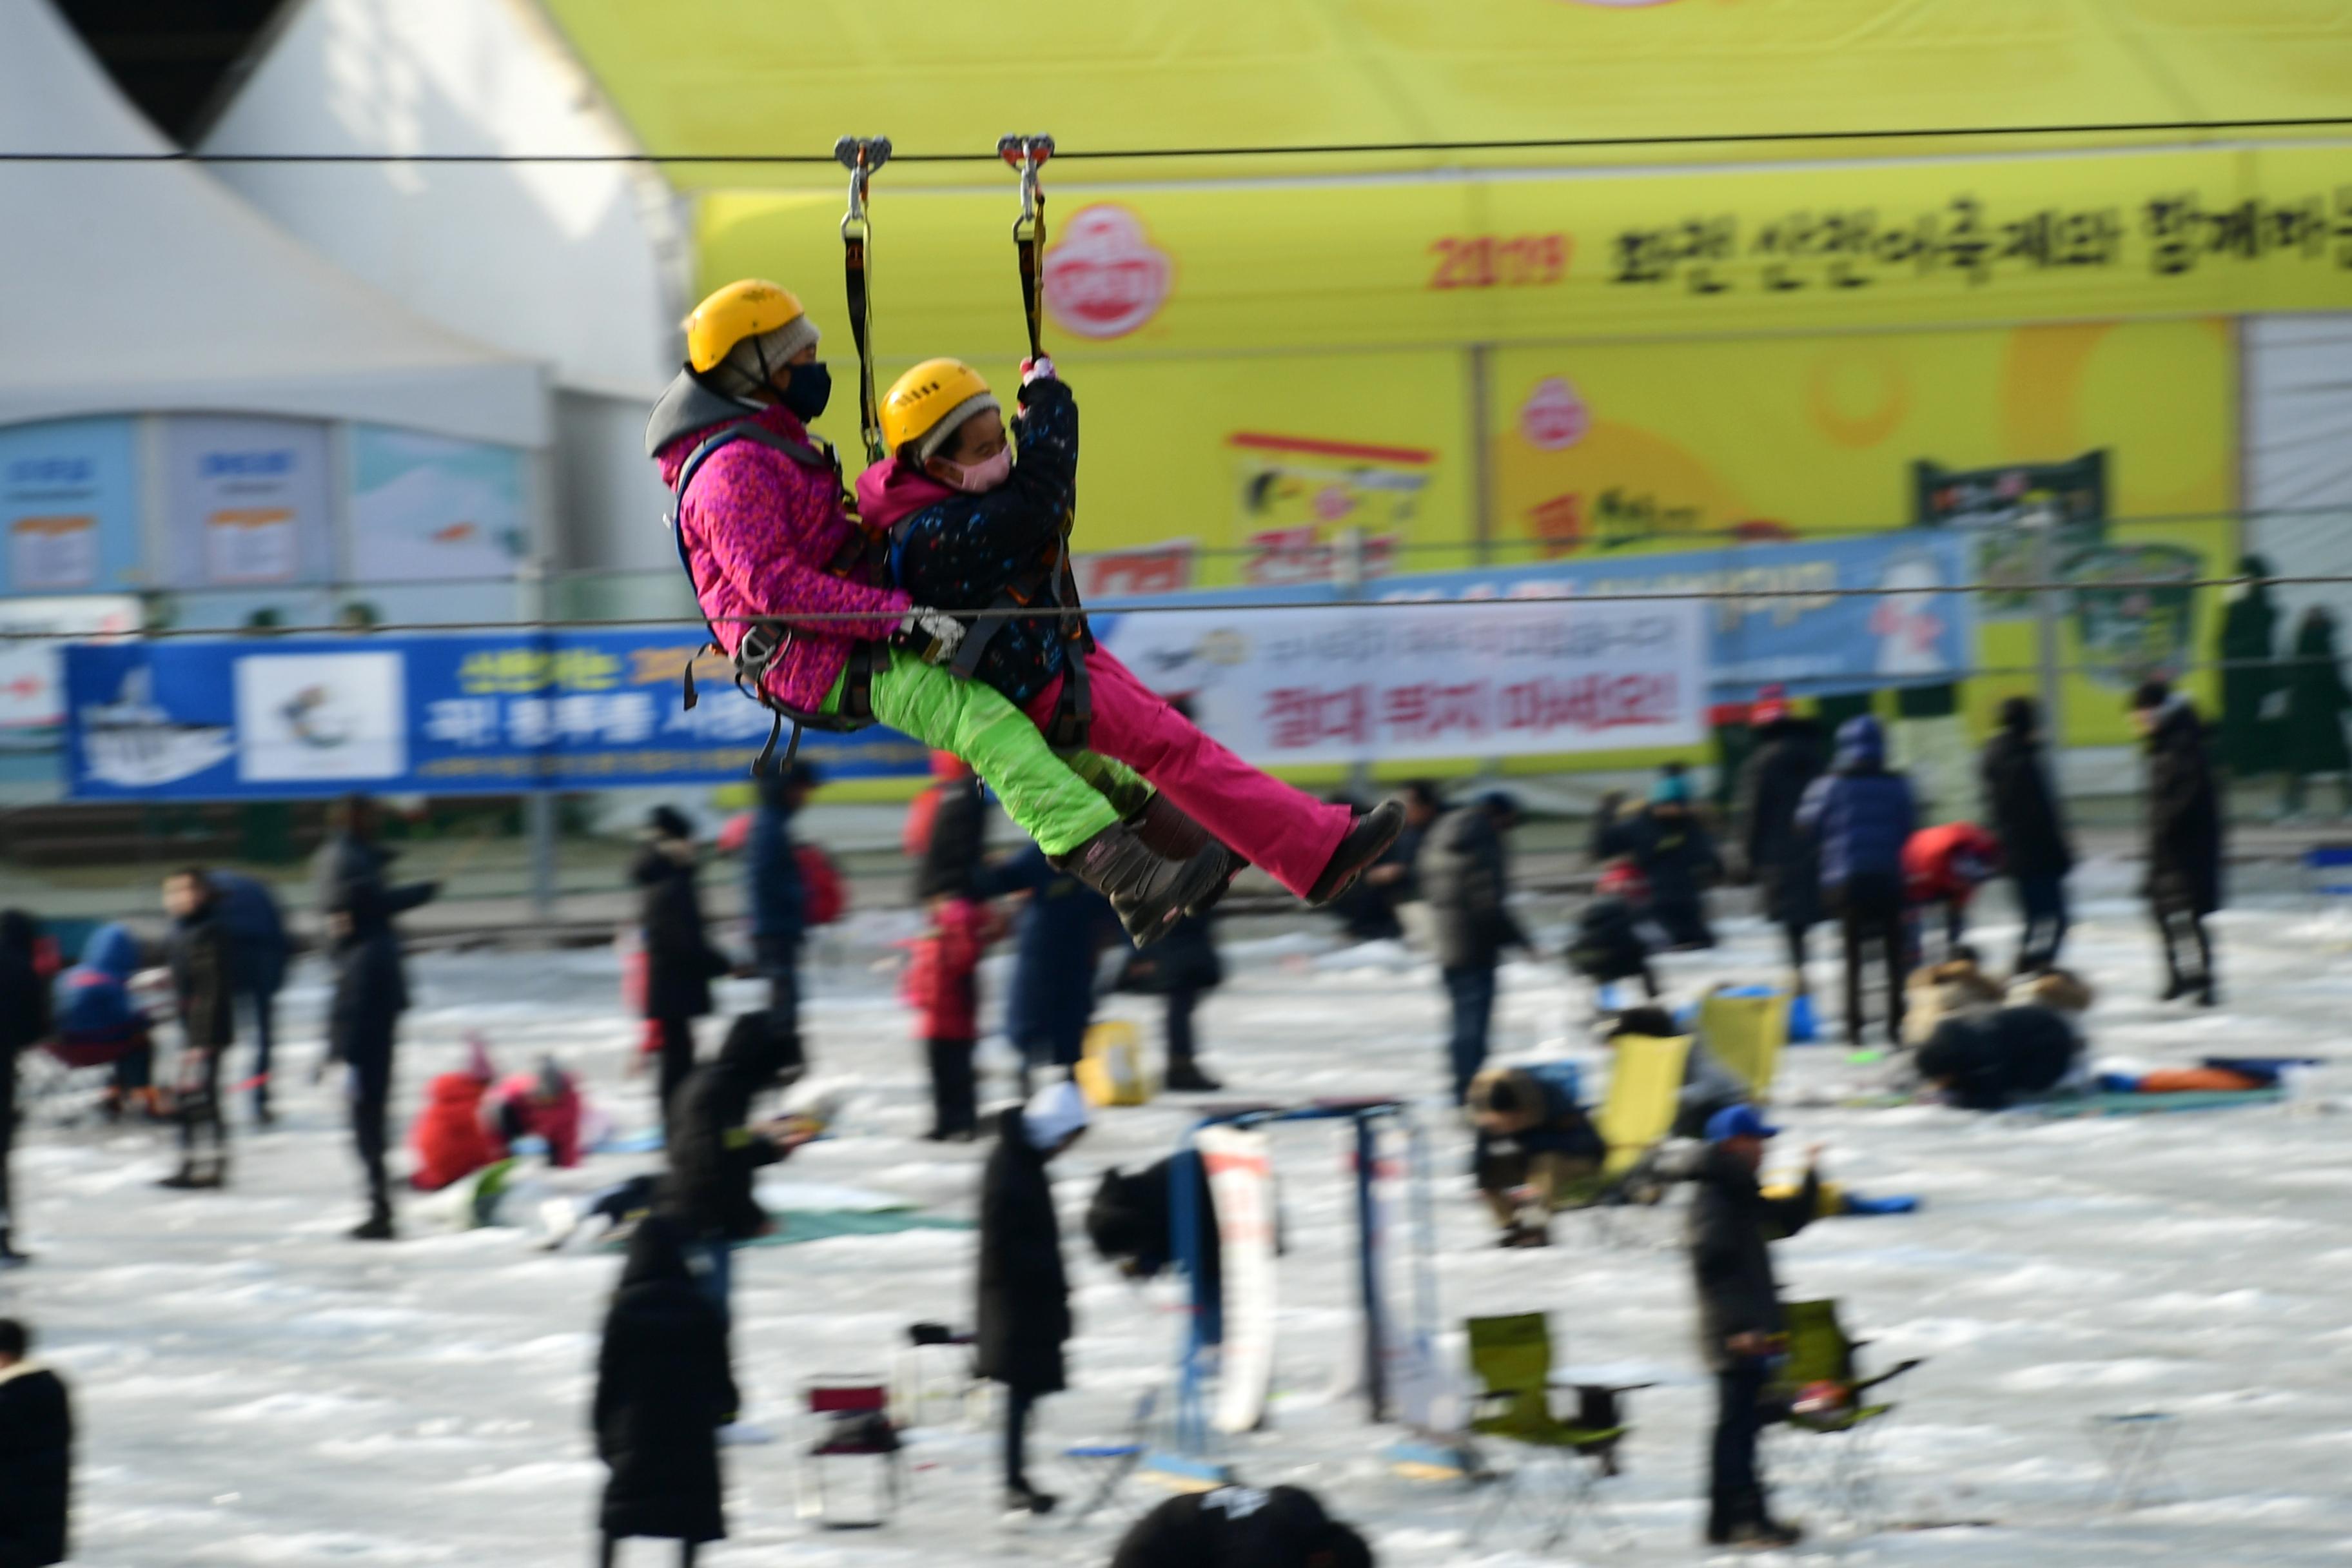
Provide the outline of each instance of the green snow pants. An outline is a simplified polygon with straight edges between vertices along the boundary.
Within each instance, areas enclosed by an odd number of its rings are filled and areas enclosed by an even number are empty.
[[[870,679],[870,701],[877,720],[935,750],[949,752],[963,760],[997,795],[1016,823],[1049,855],[1066,855],[1141,809],[1153,794],[1151,787],[1126,765],[1085,751],[1061,754],[1051,748],[1032,720],[994,689],[890,647]],[[845,671],[824,698],[824,711],[837,712],[847,683]]]

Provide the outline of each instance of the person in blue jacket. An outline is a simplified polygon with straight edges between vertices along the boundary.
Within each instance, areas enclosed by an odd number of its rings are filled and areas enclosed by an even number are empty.
[[[1096,961],[1108,944],[1120,939],[1121,925],[1108,900],[1054,867],[1034,845],[980,873],[979,897],[996,898],[1026,891],[1030,896],[1018,925],[1014,972],[1007,995],[1004,1026],[1007,1036],[1023,1058],[1022,1082],[1025,1100],[1034,1069],[1048,1066],[1074,1072],[1096,1007]]]
[[[1864,1028],[1864,978],[1866,945],[1874,940],[1882,951],[1887,994],[1886,1039],[1899,1045],[1903,1014],[1905,954],[1903,848],[1916,826],[1916,807],[1908,777],[1885,768],[1884,733],[1876,719],[1865,713],[1839,727],[1832,769],[1808,786],[1798,809],[1796,823],[1818,845],[1821,884],[1827,905],[1840,921],[1844,955],[1845,1025],[1848,1042],[1860,1045]]]
[[[214,890],[215,907],[228,941],[232,995],[252,1014],[256,1046],[251,1078],[253,1111],[257,1123],[268,1127],[275,1120],[270,1102],[276,997],[286,978],[291,949],[281,909],[268,884],[242,873],[213,869],[205,875]]]
[[[821,779],[812,764],[798,761],[777,767],[759,777],[759,800],[744,855],[745,903],[750,914],[755,964],[769,985],[769,1026],[775,1039],[798,1038],[798,964],[806,930],[806,894],[792,830],[792,820]]]

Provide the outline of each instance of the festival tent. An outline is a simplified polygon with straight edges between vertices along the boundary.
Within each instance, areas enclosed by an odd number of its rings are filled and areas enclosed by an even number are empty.
[[[684,237],[670,186],[651,168],[622,163],[339,163],[217,162],[211,170],[289,233],[425,318],[505,352],[548,363],[554,384],[555,564],[574,569],[662,571],[667,548],[656,525],[665,497],[640,448],[645,413],[678,363],[677,322],[689,303]],[[229,159],[266,153],[626,156],[636,145],[530,0],[291,0],[257,50],[254,67],[197,142],[203,155]],[[625,601],[569,605],[594,613],[659,607]]]
[[[0,162],[0,276],[16,308],[0,340],[0,426],[93,415],[199,411],[362,422],[509,447],[537,447],[548,439],[547,397],[539,364],[434,325],[293,241],[198,169],[178,163]],[[0,147],[13,153],[154,155],[173,151],[118,93],[44,0],[0,6]]]

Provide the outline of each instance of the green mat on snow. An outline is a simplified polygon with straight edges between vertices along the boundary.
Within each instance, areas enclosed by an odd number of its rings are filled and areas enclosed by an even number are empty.
[[[2211,1110],[2279,1103],[2284,1097],[2284,1090],[2275,1087],[2249,1089],[2165,1092],[2106,1092],[2047,1100],[2015,1108],[2017,1113],[2055,1119],[2141,1115]]]

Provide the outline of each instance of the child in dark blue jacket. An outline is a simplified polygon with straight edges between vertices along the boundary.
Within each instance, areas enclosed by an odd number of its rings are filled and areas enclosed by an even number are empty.
[[[1066,685],[1089,707],[1088,752],[1075,753],[1070,765],[1112,799],[1150,849],[1187,863],[1189,881],[1209,878],[1178,912],[1202,912],[1242,861],[1259,866],[1286,889],[1318,908],[1341,895],[1402,830],[1404,808],[1391,801],[1358,818],[1347,806],[1327,805],[1253,768],[1204,734],[1088,637],[1067,637],[1053,603],[1076,482],[1077,404],[1047,359],[1024,366],[1015,464],[999,403],[975,371],[955,360],[932,360],[903,375],[884,399],[880,421],[894,456],[859,476],[860,515],[867,527],[890,532],[893,581],[925,602],[972,612],[1003,605],[1003,616],[972,616],[955,668],[996,688],[1053,737],[1062,717]],[[1131,910],[1120,910],[1139,946],[1163,934],[1174,915],[1139,929]],[[1136,773],[1162,795],[1148,796]]]

